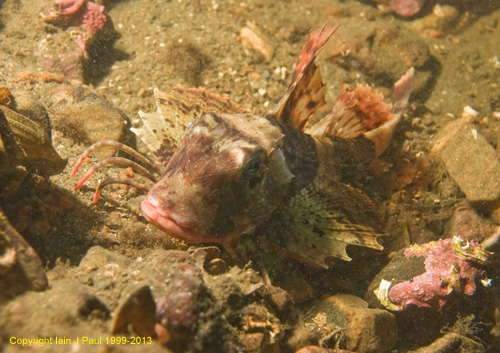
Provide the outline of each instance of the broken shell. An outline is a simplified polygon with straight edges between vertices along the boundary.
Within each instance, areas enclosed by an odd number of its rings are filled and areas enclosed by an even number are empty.
[[[456,236],[455,235],[452,239],[451,245],[454,255],[464,260],[469,260],[474,259],[483,264],[492,256],[491,252],[485,250],[481,247],[474,241],[470,242]]]
[[[392,284],[392,282],[382,279],[378,288],[374,290],[374,292],[376,296],[379,300],[382,305],[389,310],[394,311],[399,311],[400,307],[396,304],[393,303],[390,299],[388,294],[390,288]]]
[[[130,294],[115,312],[113,325],[111,331],[112,334],[128,333],[127,332],[129,325],[134,333],[141,337],[156,337],[155,329],[156,321],[156,307],[154,299],[149,286],[143,286]]]
[[[263,33],[257,26],[255,23],[247,21],[246,26],[241,29],[239,37],[243,44],[247,46],[260,52],[264,57],[266,61],[270,61],[274,55],[274,46],[270,43],[272,43],[268,36]]]
[[[54,175],[60,173],[65,167],[67,163],[67,159],[62,159],[57,153],[52,145],[50,138],[46,132],[35,122],[9,108],[0,105],[0,109],[5,116],[16,141],[19,146],[23,151],[25,155],[25,161],[26,167],[30,167],[36,169],[41,175]]]

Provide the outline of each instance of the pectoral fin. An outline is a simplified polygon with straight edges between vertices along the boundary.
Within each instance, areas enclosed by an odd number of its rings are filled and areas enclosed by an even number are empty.
[[[291,199],[286,208],[292,223],[289,232],[284,232],[281,239],[273,240],[288,251],[296,254],[327,269],[325,262],[327,257],[335,257],[349,261],[350,257],[346,254],[346,246],[351,245],[357,245],[380,250],[384,248],[377,242],[377,238],[384,234],[378,229],[379,219],[372,201],[360,191],[342,183],[338,182],[331,185],[320,188],[314,186],[302,189]]]

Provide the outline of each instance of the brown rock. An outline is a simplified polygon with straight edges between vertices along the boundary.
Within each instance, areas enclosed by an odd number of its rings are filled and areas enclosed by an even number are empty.
[[[448,172],[458,185],[469,201],[474,202],[494,201],[500,199],[500,181],[497,179],[500,174],[500,165],[497,154],[494,149],[481,134],[475,126],[468,124],[462,129],[455,136],[443,150],[441,156]]]
[[[44,104],[51,114],[51,121],[54,127],[80,142],[90,144],[104,140],[110,140],[124,142],[127,135],[130,124],[128,117],[121,111],[103,98],[97,95],[92,93],[87,89],[83,87],[64,84],[55,84],[45,91]],[[97,153],[101,158],[109,155],[110,151],[104,151],[104,154]]]
[[[34,250],[28,243],[10,224],[0,208],[0,302],[28,290],[44,291],[48,285],[42,262]]]
[[[497,155],[494,149],[488,142],[474,125],[470,123],[476,113],[470,108],[466,107],[462,118],[452,122],[447,125],[436,135],[432,151],[439,153],[449,174],[455,181],[470,202],[490,202],[497,201],[500,197],[500,182],[497,176],[500,175],[500,163]]]
[[[315,304],[301,320],[296,329],[292,334],[288,342],[289,347],[295,350],[308,345],[317,345],[328,348],[337,347],[358,352],[385,352],[395,346],[397,341],[397,330],[395,317],[387,311],[378,309],[370,309],[365,301],[355,296],[344,294],[339,294],[327,298]]]
[[[459,236],[466,240],[474,240],[480,243],[486,241],[499,232],[500,228],[496,225],[488,218],[483,217],[474,210],[469,203],[463,202],[455,209],[452,218],[451,218],[446,232],[445,237]]]

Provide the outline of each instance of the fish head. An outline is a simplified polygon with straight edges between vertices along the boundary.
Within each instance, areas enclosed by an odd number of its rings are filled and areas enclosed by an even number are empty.
[[[247,114],[222,114],[206,113],[186,128],[183,145],[176,151],[166,166],[165,171],[160,179],[151,189],[141,206],[145,216],[149,221],[169,235],[191,243],[200,242],[215,242],[224,243],[231,241],[248,232],[269,218],[284,198],[293,175],[289,170],[282,151],[282,143],[283,135],[278,123],[273,118]]]

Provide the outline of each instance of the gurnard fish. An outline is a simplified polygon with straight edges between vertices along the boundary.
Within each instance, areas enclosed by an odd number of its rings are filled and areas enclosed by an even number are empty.
[[[154,182],[152,187],[121,179],[110,179],[101,184],[96,193],[96,199],[103,186],[112,183],[126,183],[149,191],[140,208],[147,220],[169,235],[189,243],[214,242],[229,250],[245,235],[257,232],[270,244],[305,262],[327,268],[327,258],[334,257],[350,260],[346,252],[347,245],[356,245],[376,249],[383,249],[377,240],[382,235],[380,218],[375,205],[362,191],[348,184],[366,174],[366,169],[388,146],[394,129],[407,105],[412,88],[413,69],[409,70],[394,86],[393,105],[384,103],[382,95],[373,93],[368,85],[351,89],[344,85],[338,99],[331,110],[326,110],[325,90],[320,71],[314,61],[326,42],[339,26],[328,28],[324,25],[310,33],[300,55],[290,84],[283,98],[271,113],[263,116],[249,113],[230,100],[201,89],[188,89],[176,86],[169,95],[155,90],[158,110],[149,114],[141,112],[142,128],[131,128],[164,165],[163,170],[156,168],[131,149],[117,143],[103,142],[90,147],[76,164],[73,174],[91,151],[104,145],[113,146],[135,156],[148,164],[149,172],[135,163],[119,157],[109,158],[88,171],[77,186],[81,186],[97,167],[116,162],[131,166]],[[167,153],[172,147],[171,127],[182,137],[182,143],[171,156]]]

